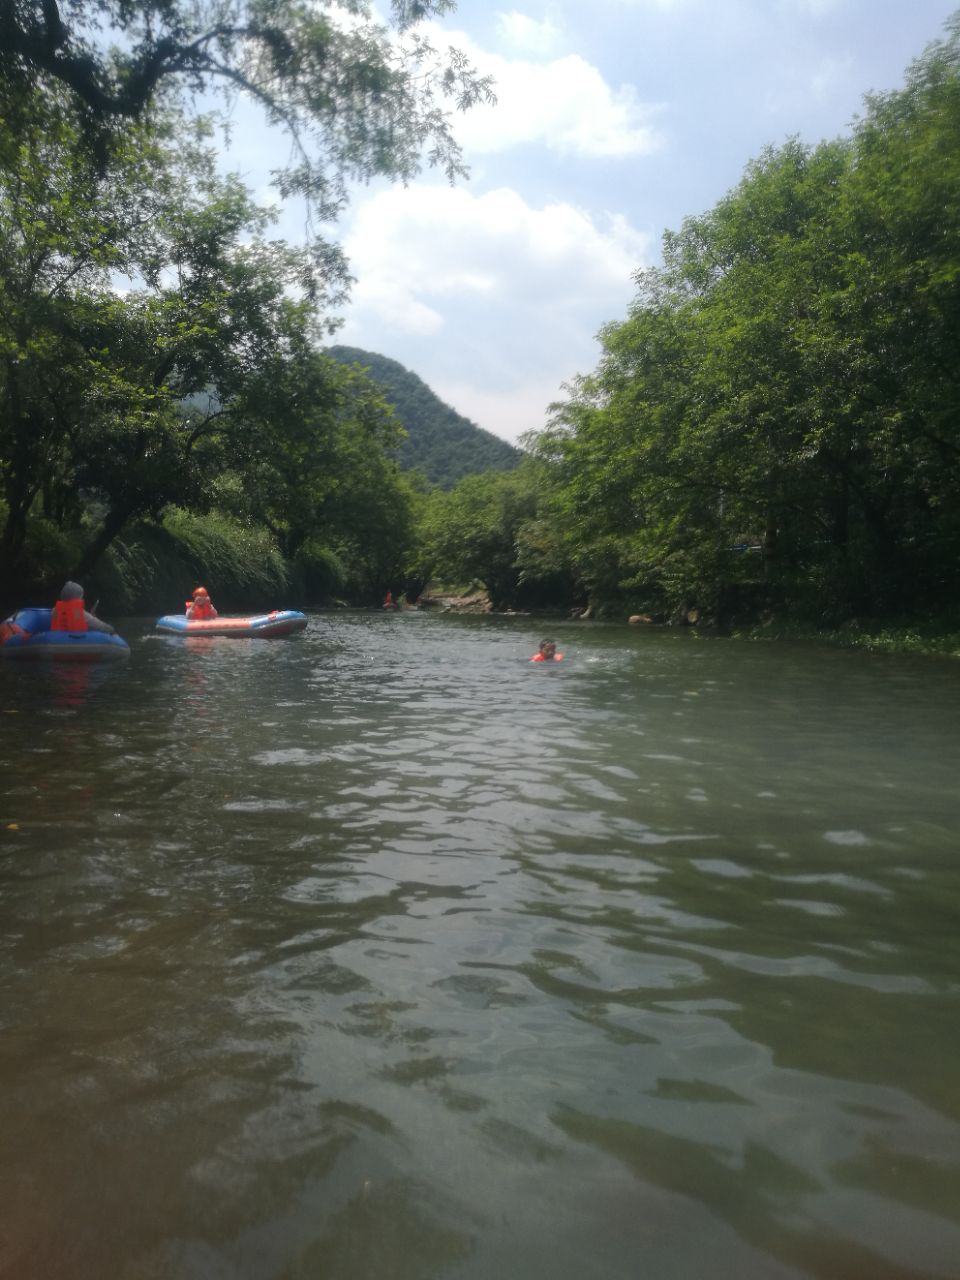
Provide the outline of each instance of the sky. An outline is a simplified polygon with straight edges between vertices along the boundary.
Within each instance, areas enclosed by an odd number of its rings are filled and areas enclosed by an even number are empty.
[[[511,443],[546,424],[550,403],[563,398],[563,384],[597,367],[601,326],[626,318],[638,269],[659,264],[662,233],[711,208],[738,184],[749,161],[794,135],[809,144],[848,135],[867,94],[901,88],[907,65],[938,37],[960,0],[513,0],[459,0],[456,11],[431,27],[435,45],[462,49],[480,71],[494,75],[498,103],[456,116],[455,127],[471,177],[453,188],[429,170],[406,188],[377,183],[357,189],[333,234],[347,253],[356,282],[335,341],[398,360],[462,415]],[[254,126],[235,130],[229,161],[254,187],[272,143]],[[287,207],[279,232],[294,242],[303,232],[302,217]]]

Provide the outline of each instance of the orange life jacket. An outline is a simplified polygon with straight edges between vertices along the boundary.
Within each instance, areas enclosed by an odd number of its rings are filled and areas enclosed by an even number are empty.
[[[12,620],[0,622],[0,647],[8,640],[14,638],[28,638],[30,633]]]
[[[218,616],[209,598],[204,599],[198,598],[188,603],[186,612],[191,620],[206,620],[214,618]]]
[[[78,599],[56,601],[53,607],[51,621],[51,631],[85,632],[89,629],[85,615],[84,602],[82,598]]]

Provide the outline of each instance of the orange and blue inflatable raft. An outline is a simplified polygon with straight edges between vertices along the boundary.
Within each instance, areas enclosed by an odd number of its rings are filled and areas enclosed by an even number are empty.
[[[49,608],[28,608],[20,610],[0,624],[0,655],[7,657],[88,662],[129,657],[129,645],[120,636],[106,632],[89,629],[71,630],[53,627],[53,610]]]
[[[290,610],[274,610],[267,614],[242,617],[228,617],[220,616],[214,619],[188,619],[185,614],[167,615],[158,619],[155,625],[157,630],[168,635],[207,637],[254,638],[278,638],[291,635],[304,630],[307,625],[307,617],[301,612]]]

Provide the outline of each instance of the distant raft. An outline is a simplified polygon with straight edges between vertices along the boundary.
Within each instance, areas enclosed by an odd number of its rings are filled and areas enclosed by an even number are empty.
[[[290,610],[275,610],[267,614],[244,617],[220,617],[206,620],[189,620],[185,614],[167,615],[158,619],[155,625],[157,630],[165,634],[182,636],[244,638],[281,638],[305,630],[308,618],[301,612]]]
[[[60,661],[87,662],[122,659],[129,656],[129,647],[126,641],[116,634],[91,629],[78,631],[51,630],[52,608],[28,608],[20,610],[0,624],[0,656]]]

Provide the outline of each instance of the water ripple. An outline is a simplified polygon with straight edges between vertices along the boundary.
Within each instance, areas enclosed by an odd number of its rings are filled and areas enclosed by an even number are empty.
[[[1,742],[0,1118],[7,1229],[0,1268],[21,1275],[243,1277],[519,1274],[532,1280],[634,1275],[639,1256],[651,1275],[900,1280],[950,1276],[960,1252],[960,1140],[956,738],[960,693],[951,667],[790,646],[752,646],[560,621],[565,663],[543,673],[528,664],[542,626],[529,620],[340,613],[319,616],[292,642],[189,646],[136,638],[129,668],[82,687],[0,669],[0,695],[19,732]]]

